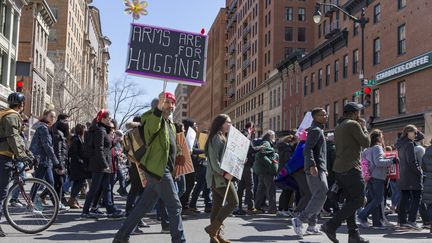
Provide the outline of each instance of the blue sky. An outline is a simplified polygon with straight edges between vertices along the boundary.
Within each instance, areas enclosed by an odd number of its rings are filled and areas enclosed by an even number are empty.
[[[218,12],[225,4],[225,0],[148,0],[148,15],[142,17],[136,22],[146,24],[182,30],[199,33],[203,27],[208,32]],[[123,77],[126,63],[127,46],[132,18],[130,15],[125,15],[123,11],[124,7],[123,0],[94,0],[92,4],[99,9],[101,14],[102,28],[103,34],[109,37],[112,42],[110,49],[109,76],[110,84],[116,80]],[[131,80],[139,85],[146,93],[143,103],[149,102],[161,92],[163,88],[163,82],[159,80],[154,80],[145,78],[130,76]],[[166,90],[174,92],[177,84],[169,83]]]

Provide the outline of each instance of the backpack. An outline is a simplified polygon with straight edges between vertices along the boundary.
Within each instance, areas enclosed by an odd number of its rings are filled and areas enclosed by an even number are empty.
[[[81,153],[81,157],[86,161],[90,160],[90,158],[94,151],[93,138],[93,131],[86,131],[84,135],[84,140]]]
[[[363,152],[362,158],[360,163],[362,172],[362,176],[366,183],[367,182],[370,180],[370,179],[372,175],[371,168],[371,163],[366,157],[366,151]]]

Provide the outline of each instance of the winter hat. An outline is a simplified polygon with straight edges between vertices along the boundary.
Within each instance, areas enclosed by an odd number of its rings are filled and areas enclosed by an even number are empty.
[[[165,94],[165,98],[171,100],[174,104],[175,106],[176,102],[176,98],[174,94],[168,91],[167,91],[163,94]]]

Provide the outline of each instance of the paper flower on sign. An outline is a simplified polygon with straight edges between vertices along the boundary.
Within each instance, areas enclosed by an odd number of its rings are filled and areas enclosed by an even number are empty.
[[[124,0],[124,3],[126,7],[124,11],[126,15],[127,14],[132,14],[133,19],[137,20],[138,19],[142,16],[140,15],[147,15],[148,13],[149,12],[145,9],[148,5],[149,4],[145,1],[133,0]]]

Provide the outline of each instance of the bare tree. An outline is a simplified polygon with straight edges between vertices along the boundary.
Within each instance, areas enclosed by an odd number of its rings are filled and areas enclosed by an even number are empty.
[[[52,96],[55,109],[58,113],[68,114],[74,124],[87,122],[92,120],[99,109],[101,105],[99,101],[102,96],[106,94],[97,83],[96,79],[92,81],[86,80],[76,80],[72,78],[71,71],[65,69],[64,55],[56,53],[57,55],[51,57],[55,65],[55,71],[53,79],[53,92]]]
[[[144,90],[138,88],[137,84],[132,82],[126,76],[122,79],[117,80],[109,91],[109,97],[110,105],[112,108],[113,113],[113,117],[118,123],[120,128],[129,120],[135,116],[141,113],[146,109],[151,106],[147,103],[142,103],[138,100],[142,100],[142,96],[145,94]]]

